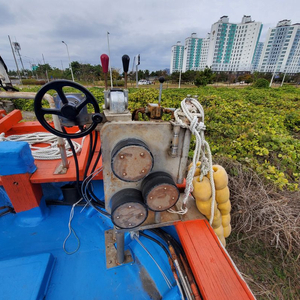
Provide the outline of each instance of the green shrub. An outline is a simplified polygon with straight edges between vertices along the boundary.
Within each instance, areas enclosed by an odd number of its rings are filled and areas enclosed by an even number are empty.
[[[253,87],[260,88],[268,88],[269,86],[269,81],[263,78],[261,78],[257,79],[253,84]]]

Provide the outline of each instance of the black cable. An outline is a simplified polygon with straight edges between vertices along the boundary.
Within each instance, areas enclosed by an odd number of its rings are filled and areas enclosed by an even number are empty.
[[[76,174],[76,186],[79,194],[82,198],[82,194],[80,189],[79,174],[79,168],[77,156],[75,149],[72,142],[70,138],[66,138],[68,142],[72,152],[74,158]],[[67,133],[64,127],[62,125],[62,131],[65,133]]]
[[[102,152],[101,145],[100,143],[100,148],[96,159],[93,167],[91,171],[91,173],[93,173],[97,165],[102,154]],[[99,135],[99,142],[101,143],[100,138],[100,132]]]
[[[98,204],[102,205],[102,203],[104,208],[104,200],[99,199],[94,193],[91,187],[91,183],[90,183],[87,188],[87,190],[91,197],[94,201],[100,203]]]
[[[87,176],[88,169],[89,169],[93,154],[93,133],[90,133],[89,136],[90,140],[89,149],[89,153],[87,162],[86,167],[84,173],[83,179],[84,181]],[[95,142],[96,144],[96,139]]]
[[[141,231],[139,231],[139,235],[142,236],[143,236],[153,241],[159,245],[161,247],[168,257],[169,258],[172,260],[172,258],[168,250],[167,251],[167,247],[160,242],[160,241],[149,235],[148,235]]]

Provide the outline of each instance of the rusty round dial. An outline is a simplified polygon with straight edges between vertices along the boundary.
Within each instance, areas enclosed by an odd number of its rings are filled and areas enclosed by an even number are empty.
[[[143,181],[142,186],[142,192],[144,200],[147,206],[150,210],[157,211],[164,211],[175,205],[179,198],[180,193],[172,178],[168,173],[162,172],[155,172],[150,175]]]
[[[118,227],[123,229],[127,229],[134,228],[142,224],[146,219],[148,215],[148,211],[146,206],[144,203],[141,192],[135,189],[125,189],[118,192],[112,197],[111,202],[112,210],[111,214],[112,222]]]
[[[129,182],[135,182],[140,180],[146,177],[151,171],[154,163],[152,154],[146,145],[142,141],[135,139],[129,139],[124,141],[119,142],[114,148],[112,152],[112,157],[111,164],[112,170],[115,176],[124,181]]]

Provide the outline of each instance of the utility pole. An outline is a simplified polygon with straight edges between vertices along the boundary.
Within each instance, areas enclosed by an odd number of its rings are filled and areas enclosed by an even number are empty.
[[[10,37],[8,34],[8,37],[10,44],[13,55],[17,69],[17,73],[20,81],[20,84],[22,84],[21,76],[20,73],[16,58],[14,52]]]
[[[43,53],[42,56],[45,68],[46,68],[45,72],[47,79],[48,84],[49,83],[49,79],[47,70],[45,61]]]
[[[63,40],[62,43],[66,45],[69,62],[69,65],[71,73],[73,83],[75,81],[74,78],[73,72],[71,64],[70,57],[69,53],[68,46]]]

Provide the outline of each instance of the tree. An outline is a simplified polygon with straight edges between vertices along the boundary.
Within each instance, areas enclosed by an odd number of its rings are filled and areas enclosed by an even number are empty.
[[[208,84],[214,83],[213,82],[215,78],[215,74],[212,72],[211,68],[206,67],[203,71],[198,72],[198,73],[195,78],[195,80],[194,82],[197,87],[202,86],[206,86]]]
[[[260,88],[269,88],[269,81],[263,78],[261,78],[257,79],[253,84],[253,87]]]

